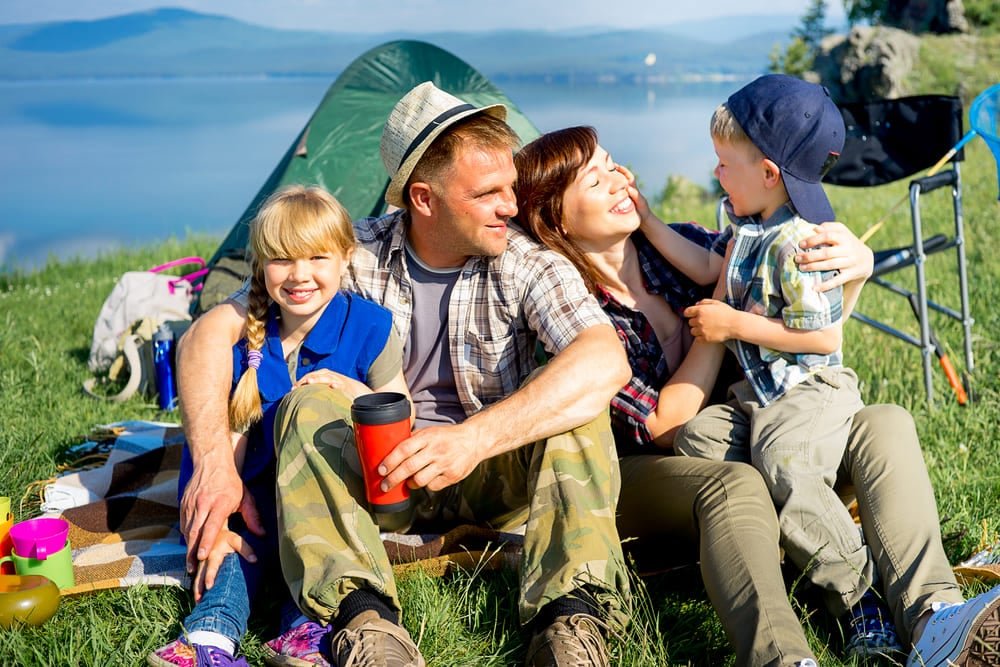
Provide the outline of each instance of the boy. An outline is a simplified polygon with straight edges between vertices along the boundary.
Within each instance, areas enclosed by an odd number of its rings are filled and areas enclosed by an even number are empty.
[[[676,435],[673,448],[682,455],[750,462],[762,473],[778,510],[782,544],[788,558],[824,591],[829,608],[838,616],[856,606],[849,650],[859,655],[900,649],[888,614],[871,613],[878,598],[868,592],[874,570],[872,558],[854,521],[832,488],[854,414],[863,406],[855,373],[841,364],[842,289],[819,292],[814,288],[828,275],[799,272],[794,260],[800,241],[813,233],[812,225],[836,219],[819,180],[838,158],[844,142],[845,129],[840,112],[823,87],[784,75],[762,76],[733,94],[713,115],[711,129],[718,164],[714,173],[728,196],[725,207],[732,223],[719,237],[713,252],[697,248],[664,225],[643,224],[643,230],[668,261],[703,285],[719,281],[715,296],[725,293],[725,301],[706,299],[685,310],[693,335],[710,342],[726,342],[739,361],[746,378],[730,387],[730,402],[705,408]],[[725,264],[721,254],[731,242],[731,256]]]

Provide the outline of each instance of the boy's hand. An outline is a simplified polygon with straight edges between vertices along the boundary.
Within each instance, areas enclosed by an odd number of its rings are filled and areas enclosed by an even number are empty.
[[[711,343],[721,343],[736,337],[736,327],[740,313],[725,303],[715,299],[704,299],[684,310],[684,315],[688,320],[692,335],[701,340]]]
[[[626,177],[628,185],[627,190],[628,195],[632,199],[641,222],[640,229],[654,222],[654,218],[651,214],[651,210],[646,199],[637,188],[635,184],[635,176],[628,168],[620,164],[616,164],[616,170],[621,173]]]
[[[217,538],[206,559],[199,562],[193,583],[193,590],[195,601],[200,601],[202,595],[214,585],[218,570],[227,555],[235,552],[249,562],[256,562],[257,558],[249,544],[238,534],[231,531],[227,528],[223,528],[219,533]]]

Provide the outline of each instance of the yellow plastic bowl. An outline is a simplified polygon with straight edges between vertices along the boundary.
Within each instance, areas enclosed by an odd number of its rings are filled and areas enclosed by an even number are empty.
[[[0,575],[0,627],[8,628],[18,623],[39,626],[56,613],[60,600],[59,588],[47,578],[39,575],[18,576],[14,575]]]

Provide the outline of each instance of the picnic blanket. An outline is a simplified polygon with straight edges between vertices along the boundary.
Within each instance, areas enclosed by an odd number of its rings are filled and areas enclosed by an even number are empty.
[[[137,584],[190,586],[190,580],[185,570],[185,551],[178,528],[177,481],[184,436],[178,424],[144,421],[129,421],[100,426],[88,436],[88,440],[70,450],[84,461],[97,459],[99,464],[76,470],[49,482],[43,489],[42,512],[50,517],[60,515],[69,522],[76,585],[63,594],[129,587]],[[474,526],[461,526],[443,534],[383,534],[383,540],[397,576],[417,569],[439,577],[456,568],[494,569],[514,566],[520,559],[522,536]]]

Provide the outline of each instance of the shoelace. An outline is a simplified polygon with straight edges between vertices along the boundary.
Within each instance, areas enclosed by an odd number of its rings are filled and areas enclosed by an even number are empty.
[[[329,626],[324,627],[318,623],[308,621],[295,628],[292,632],[292,637],[296,639],[301,639],[308,642],[312,646],[318,647],[322,639],[330,630]]]
[[[582,615],[573,615],[562,625],[554,630],[552,639],[560,641],[564,646],[566,651],[575,662],[575,667],[589,667],[608,664],[608,659],[603,641],[601,641],[598,626],[605,627],[599,620]],[[589,624],[594,624],[593,628],[585,627]]]
[[[223,664],[222,661],[227,659],[227,655],[224,651],[209,646],[199,645],[195,645],[195,665],[209,667],[214,667]],[[243,656],[239,658],[228,658],[230,667],[251,667]]]
[[[401,637],[401,632],[394,628],[378,628],[370,626],[366,623],[356,630],[347,629],[337,635],[333,651],[334,658],[339,656],[342,651],[349,646],[350,650],[344,662],[340,667],[364,666],[372,663],[377,658],[378,640],[380,636],[387,635],[396,640],[400,647],[404,649],[411,660],[416,661],[417,655],[413,646]]]

